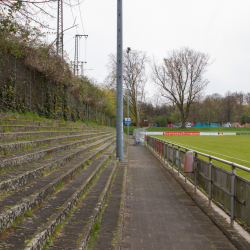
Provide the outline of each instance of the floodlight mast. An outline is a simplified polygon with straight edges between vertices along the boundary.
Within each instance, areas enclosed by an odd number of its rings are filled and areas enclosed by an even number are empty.
[[[129,58],[129,54],[131,50],[131,48],[129,47],[127,48],[128,60],[128,67],[127,65],[128,70],[127,75],[128,73],[127,80],[127,135],[129,135],[129,87],[130,71],[130,67],[129,62],[130,64]]]
[[[117,148],[116,155],[119,159],[119,161],[123,161],[123,34],[122,27],[123,29],[122,20],[122,0],[117,0],[117,104],[116,125],[116,144]]]

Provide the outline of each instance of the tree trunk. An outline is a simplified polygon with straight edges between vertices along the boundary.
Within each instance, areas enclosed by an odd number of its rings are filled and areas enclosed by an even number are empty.
[[[183,110],[179,112],[181,112],[181,121],[182,123],[181,128],[185,128],[185,123],[186,121],[184,115],[184,111]]]

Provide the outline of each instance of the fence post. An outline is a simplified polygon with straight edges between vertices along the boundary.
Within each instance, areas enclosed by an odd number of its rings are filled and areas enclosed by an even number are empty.
[[[159,157],[161,157],[160,152],[160,140],[158,138],[158,151]]]
[[[187,173],[185,173],[185,183],[187,183]],[[187,148],[186,151],[187,152],[188,152]]]
[[[161,157],[163,160],[163,151],[164,149],[163,145],[163,141],[161,139]]]
[[[164,162],[165,164],[165,159],[166,149],[166,145],[164,141]]]
[[[174,170],[174,144],[172,144],[172,170]]]
[[[211,206],[212,198],[212,159],[213,158],[209,157],[209,206]]]
[[[195,153],[195,165],[194,168],[195,166],[194,172],[195,170],[195,192],[197,192],[197,153]]]
[[[231,197],[230,206],[231,210],[230,208],[231,212],[231,226],[234,227],[234,211],[235,195],[235,182],[236,168],[233,163],[232,165],[232,169],[231,184]]]
[[[169,166],[169,143],[167,143],[167,163]]]
[[[158,150],[159,156],[161,159],[161,147],[160,140],[158,140]]]
[[[180,148],[178,145],[178,177],[180,174],[180,165],[181,161],[180,156]]]

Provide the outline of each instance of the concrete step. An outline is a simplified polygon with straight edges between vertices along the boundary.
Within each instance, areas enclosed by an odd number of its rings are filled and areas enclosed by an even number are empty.
[[[120,218],[122,195],[124,188],[125,190],[126,167],[125,165],[120,165],[117,170],[116,177],[114,180],[105,208],[102,214],[101,218],[99,218],[99,223],[100,229],[97,231],[95,239],[91,240],[88,246],[89,248],[94,250],[109,249],[114,249],[115,246],[114,243],[117,242],[118,226],[120,223]],[[76,249],[81,249],[82,245]]]
[[[8,241],[9,236],[12,237],[12,233],[6,237],[3,237],[6,234],[6,229],[12,228],[11,230],[16,236],[16,229],[18,232],[21,226],[23,232],[20,235],[26,235],[24,227],[19,225],[20,217],[27,215],[27,211],[36,210],[34,213],[34,220],[32,224],[35,228],[34,234],[41,226],[39,222],[44,223],[50,220],[51,216],[55,215],[59,209],[62,213],[62,216],[65,211],[63,204],[70,205],[74,204],[68,201],[72,196],[75,203],[83,193],[82,193],[88,186],[91,181],[109,157],[114,151],[115,146],[112,146],[107,154],[102,155],[92,162],[89,166],[85,167],[85,165],[89,160],[94,159],[96,155],[101,153],[111,145],[107,143],[108,144],[102,146],[98,149],[90,153],[82,155],[64,166],[66,167],[61,169],[61,175],[55,179],[55,175],[59,173],[60,169],[50,175],[44,177],[35,182],[34,185],[29,185],[29,193],[20,192],[20,197],[16,196],[16,205],[0,215],[0,222],[1,233],[5,230],[5,234],[2,234],[2,241],[0,239],[0,246],[2,242],[9,242]],[[30,219],[26,217],[25,222],[30,221]],[[81,189],[80,195],[78,193],[79,189]],[[26,198],[21,198],[26,195]],[[17,243],[20,244],[20,239]],[[12,248],[14,249],[21,249],[20,248]],[[49,212],[45,213],[47,209]],[[29,194],[33,191],[32,195]],[[56,192],[58,188],[60,190]],[[27,241],[27,234],[26,239]]]
[[[26,244],[31,245],[37,245],[31,248],[34,249],[42,249],[40,246],[44,244],[43,242],[46,241],[50,234],[58,224],[65,220],[67,215],[74,207],[77,203],[80,198],[87,190],[91,183],[95,178],[100,170],[104,165],[108,157],[109,156],[101,156],[96,159],[73,179],[68,183],[52,195],[44,202],[37,208],[33,211],[33,217],[28,218],[24,218],[24,220],[16,225],[16,227],[12,229],[11,233],[1,239],[0,243],[7,244],[11,243],[11,245],[8,245],[8,249],[23,249]]]
[[[0,113],[0,123],[2,126],[2,123],[13,124],[24,124],[28,125],[45,126],[73,126],[71,125],[80,126],[89,126],[88,124],[75,122],[69,121],[62,121],[50,119],[42,118],[38,118],[27,117],[23,115],[13,115],[2,113]]]
[[[77,127],[89,130],[88,129],[92,128],[94,127],[83,123],[69,122],[68,121],[66,122],[61,123],[55,120],[49,120],[48,122],[36,121],[27,120],[13,119],[0,119],[0,125],[23,125],[30,126],[49,127]],[[96,129],[100,128],[100,126],[95,126],[95,130]]]
[[[80,146],[73,149],[64,151],[61,153],[49,158],[38,160],[40,161],[33,162],[17,169],[11,170],[7,172],[0,175],[0,194],[6,194],[26,185],[31,182],[42,176],[46,173],[50,172],[58,168],[87,151],[91,149],[99,146],[113,139],[113,135],[108,137],[104,138],[91,143]]]
[[[13,153],[20,151],[24,151],[28,149],[29,148],[35,148],[40,147],[44,145],[47,145],[56,144],[68,141],[73,141],[80,140],[82,139],[91,137],[95,135],[100,135],[105,134],[105,132],[101,132],[89,133],[82,132],[77,135],[64,136],[60,136],[48,138],[41,138],[24,141],[20,141],[10,142],[0,143],[0,155],[5,155]]]
[[[0,141],[2,142],[6,141],[7,142],[11,142],[17,140],[27,140],[39,138],[43,137],[60,136],[64,136],[77,135],[83,133],[94,133],[97,131],[95,130],[89,130],[85,131],[46,131],[22,132],[18,132],[4,133],[0,133]],[[105,132],[111,130],[99,130]]]
[[[45,126],[60,127],[60,126],[59,122],[55,122],[51,121],[47,122],[37,121],[24,120],[12,119],[0,119],[0,125],[19,125],[36,126]]]
[[[104,207],[106,198],[112,186],[112,180],[115,175],[115,171],[117,167],[117,160],[111,160],[107,166],[103,171],[100,177],[96,182],[91,190],[86,195],[77,205],[77,206],[61,229],[53,235],[54,239],[53,241],[47,241],[48,249],[85,249],[87,243],[91,236],[92,230],[99,217],[103,207]]]
[[[19,125],[0,125],[0,133],[13,132],[18,132],[25,131],[23,132],[30,131],[82,131],[92,129],[89,127],[71,127],[73,126],[67,127],[65,126],[61,127],[43,126],[37,126]]]
[[[76,147],[83,144],[89,143],[102,138],[107,137],[111,135],[111,132],[110,134],[104,135],[99,136],[72,142],[65,142],[55,146],[54,145],[50,146],[46,146],[41,148],[36,149],[17,153],[0,157],[0,168],[1,172],[8,171],[23,165],[33,162],[42,158],[50,155],[54,155],[62,151],[68,150]]]

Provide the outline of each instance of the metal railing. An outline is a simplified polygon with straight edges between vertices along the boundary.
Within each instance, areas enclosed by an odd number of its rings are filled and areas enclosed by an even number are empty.
[[[161,158],[168,163],[168,165],[172,167],[172,169],[176,168],[179,176],[181,172],[185,177],[186,182],[188,177],[194,184],[195,192],[197,192],[197,186],[208,194],[209,202],[210,207],[213,199],[229,212],[231,217],[231,226],[234,226],[234,222],[235,218],[241,221],[246,227],[250,228],[250,181],[236,174],[236,168],[250,173],[250,169],[246,167],[233,162],[231,162],[184,147],[180,145],[165,141],[149,136],[148,137],[148,146],[152,147],[153,150],[158,153]],[[185,153],[191,150],[194,154],[194,173],[183,173],[184,165],[184,161]],[[224,169],[213,164],[213,160],[223,163],[227,165],[231,166],[231,172]],[[207,162],[197,156],[202,156],[208,158]]]

